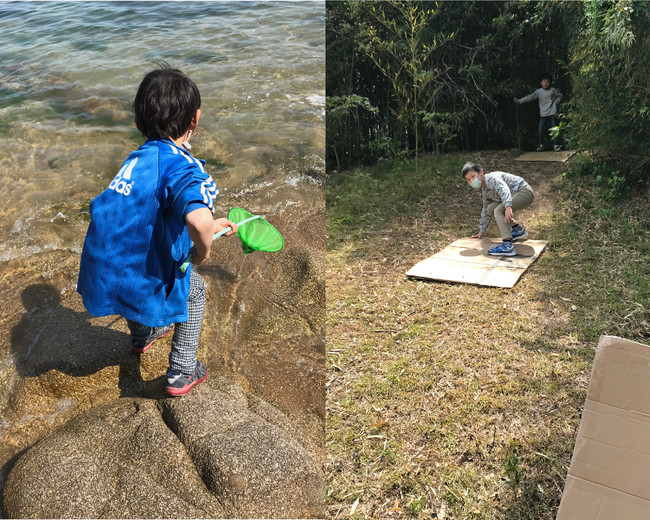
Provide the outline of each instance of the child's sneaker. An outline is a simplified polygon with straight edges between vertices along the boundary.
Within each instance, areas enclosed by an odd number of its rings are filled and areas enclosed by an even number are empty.
[[[555,145],[554,147],[554,151],[557,152],[561,151],[561,146],[559,145]]]
[[[159,339],[166,336],[173,331],[174,326],[173,324],[165,327],[155,327],[151,328],[151,334],[145,338],[132,338],[131,340],[133,353],[140,354],[149,350],[155,340]]]
[[[178,370],[169,369],[167,372],[167,383],[165,389],[168,394],[172,396],[179,396],[188,393],[193,386],[206,380],[207,378],[207,369],[203,363],[198,360],[197,361],[192,375],[183,374]]]
[[[516,256],[516,251],[515,247],[511,242],[503,241],[500,245],[488,250],[489,255],[500,256]]]
[[[518,225],[512,228],[512,242],[526,239],[528,236],[526,229],[522,226],[518,224]]]
[[[539,145],[536,150],[538,152],[540,152],[544,150],[544,145]]]

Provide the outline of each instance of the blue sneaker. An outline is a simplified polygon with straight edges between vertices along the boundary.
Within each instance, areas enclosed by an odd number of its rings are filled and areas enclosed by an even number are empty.
[[[515,247],[511,242],[507,242],[505,241],[501,244],[488,250],[488,254],[495,256],[513,256],[517,255]]]
[[[528,236],[526,229],[522,226],[518,224],[516,226],[512,228],[512,239],[513,243],[514,241],[525,240]]]
[[[179,370],[175,370],[169,369],[167,372],[167,383],[165,389],[167,393],[172,396],[179,396],[188,393],[193,386],[206,380],[207,378],[207,369],[203,363],[197,360],[196,365],[191,375],[184,374]]]
[[[165,327],[152,327],[149,337],[141,338],[132,337],[131,340],[133,353],[140,354],[149,350],[155,340],[165,337],[173,331],[174,326],[173,324]]]

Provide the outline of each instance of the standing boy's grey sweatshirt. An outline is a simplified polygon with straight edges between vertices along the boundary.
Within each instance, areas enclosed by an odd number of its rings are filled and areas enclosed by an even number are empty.
[[[532,93],[524,97],[519,99],[519,103],[526,103],[538,99],[540,113],[540,117],[548,117],[557,113],[557,106],[563,97],[560,91],[553,87],[549,88],[550,89],[539,88]]]

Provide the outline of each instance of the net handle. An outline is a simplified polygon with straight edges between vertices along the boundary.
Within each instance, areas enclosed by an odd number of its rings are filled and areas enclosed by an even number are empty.
[[[191,250],[188,255],[179,268],[179,269],[184,274],[192,261],[193,257]],[[258,219],[265,217],[259,215],[255,215],[237,223],[237,227],[241,226],[249,222]],[[213,241],[219,237],[233,230],[231,227],[227,227],[222,230],[213,236]]]

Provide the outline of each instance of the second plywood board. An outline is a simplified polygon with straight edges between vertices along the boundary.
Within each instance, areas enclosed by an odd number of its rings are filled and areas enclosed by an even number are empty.
[[[516,158],[515,161],[536,162],[566,162],[570,157],[576,153],[577,151],[567,150],[558,152],[552,151],[546,151],[526,153]]]
[[[489,249],[499,244],[501,240],[464,238],[456,241],[432,256],[418,263],[405,274],[409,277],[506,288],[510,288],[515,285],[521,276],[543,251],[548,241],[532,240],[514,244],[518,255],[510,257],[502,257],[492,256],[487,253]]]

